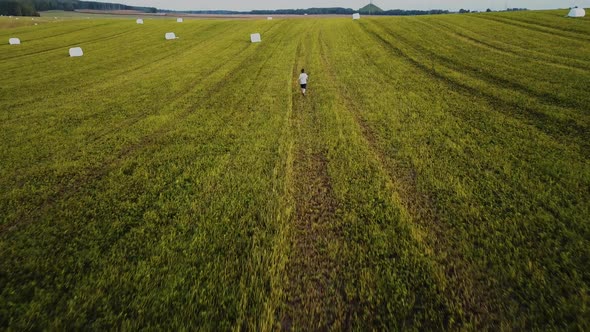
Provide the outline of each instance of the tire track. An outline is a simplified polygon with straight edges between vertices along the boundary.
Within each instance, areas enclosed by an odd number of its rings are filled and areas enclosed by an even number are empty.
[[[162,61],[172,58],[180,54],[190,52],[195,49],[206,47],[217,42],[213,36],[200,44],[181,49],[176,50],[152,61],[130,68],[118,73],[114,77],[118,77],[122,76],[126,77],[131,73],[148,68],[153,67],[162,67]],[[100,80],[104,82],[98,86],[94,86],[94,80],[77,86],[77,90],[82,90],[88,87],[92,86],[93,90],[87,93],[94,95],[99,95],[112,88],[112,83],[108,76]],[[190,88],[179,91],[179,92],[170,99],[174,100],[179,98],[186,94]],[[214,24],[205,28],[198,33],[204,33],[215,29],[219,24]],[[20,99],[16,101],[18,105],[10,105],[13,107],[23,104],[30,105],[30,100],[24,100]],[[111,130],[107,130],[106,134],[99,134],[93,140],[97,140],[104,136],[118,130],[115,129]],[[26,116],[22,116],[17,118],[13,118],[12,121],[6,121],[5,123],[21,121],[26,120]],[[234,46],[230,42],[219,52],[222,53]],[[137,116],[132,117],[132,118],[124,120],[123,122],[131,121],[133,123],[137,123]],[[46,102],[33,96],[31,100],[42,103]],[[233,28],[232,26],[228,26],[219,33],[224,33]],[[239,50],[236,54],[240,53],[247,48],[248,44],[244,43],[244,47]],[[119,125],[115,126],[121,129],[125,127],[124,122]],[[147,111],[142,113],[138,116],[144,115],[150,113]],[[29,141],[34,141],[37,137],[31,137]],[[147,49],[155,48],[151,44]],[[65,91],[64,94],[69,95],[69,91]]]
[[[573,36],[569,34],[563,33],[563,31],[552,28],[548,28],[535,25],[518,20],[516,20],[504,17],[495,16],[491,15],[481,16],[475,15],[477,16],[471,16],[481,19],[514,26],[523,29],[537,32],[542,33],[548,35],[552,37],[558,37],[570,40],[571,41],[580,42],[580,38],[586,41],[590,41],[590,38],[580,35]]]
[[[76,86],[77,91],[91,86],[97,89],[102,86],[105,86],[105,89],[109,87],[111,83],[107,80],[111,77],[124,76],[128,74],[150,66],[157,67],[161,66],[160,61],[171,58],[179,54],[192,51],[194,49],[206,47],[207,45],[216,43],[216,40],[212,38],[202,41],[204,44],[192,45],[186,48],[177,49],[172,52],[168,53],[161,58],[157,58],[153,61],[147,62],[136,67],[132,67],[116,74],[115,76],[106,76],[100,80],[104,82],[100,85],[96,85],[94,80]],[[40,101],[35,97],[31,97],[31,99],[23,99],[15,100],[15,104],[9,105],[11,106],[30,105],[30,101],[36,101],[42,103],[45,101]],[[199,33],[206,33],[217,28],[217,27],[223,23],[218,23],[206,26],[202,30],[192,31],[192,33],[198,32]],[[148,50],[162,47],[160,45],[149,45],[142,50]],[[229,26],[219,33],[224,33],[234,28],[235,27]],[[231,43],[229,43],[222,51],[232,47]],[[91,92],[94,94],[98,94],[100,92]],[[270,32],[272,28],[264,32]],[[70,92],[64,92],[64,94],[68,94]],[[53,80],[59,78],[51,78]]]
[[[142,120],[146,115],[150,114],[153,110],[145,110],[120,122],[120,123],[112,126],[102,132],[88,136],[88,142],[85,144],[93,144],[95,145],[101,142],[104,137],[132,126]],[[174,101],[182,98],[186,96],[192,95],[197,83],[188,85],[182,90],[177,92],[170,100]],[[206,79],[222,68],[224,64],[221,64],[213,67],[203,67],[209,69],[203,74]],[[232,56],[243,52],[249,45],[244,43],[244,47],[241,48],[232,53]],[[31,137],[28,142],[38,141],[43,134]],[[76,155],[72,156],[71,160],[78,160],[83,153],[79,151]],[[171,57],[183,52],[184,50],[167,55],[162,59]],[[230,45],[224,48],[224,51],[234,46]],[[19,187],[22,186],[26,183],[20,183]],[[19,177],[18,172],[13,175]],[[149,63],[148,65],[156,65],[153,63]],[[223,53],[217,53],[222,55]],[[110,84],[109,82],[104,84]],[[175,108],[175,105],[171,106]],[[21,178],[24,175],[20,175]]]
[[[112,171],[119,167],[124,160],[139,152],[146,147],[153,144],[161,137],[174,128],[177,123],[184,120],[198,107],[195,105],[177,113],[173,118],[156,130],[140,139],[137,143],[124,147],[112,157],[99,163],[104,166],[94,167],[80,171],[72,178],[65,179],[56,185],[57,188],[54,193],[44,200],[42,204],[31,210],[19,212],[14,222],[7,222],[0,226],[0,234],[4,233],[8,231],[13,231],[20,227],[27,225],[34,221],[35,213],[45,214],[59,201],[67,200],[80,192],[85,188],[102,179]],[[229,69],[224,76],[216,81],[203,95],[204,100],[213,102],[216,99],[211,97],[218,93],[225,85],[228,78],[234,76],[234,71]],[[248,68],[245,65],[256,53],[251,53],[231,68]],[[220,66],[216,67],[216,71],[219,71],[232,62],[225,62]],[[187,90],[186,95],[192,92]],[[176,105],[170,109],[176,109]]]
[[[112,87],[111,78],[123,76],[127,77],[129,74],[145,69],[145,71],[152,71],[146,68],[154,67],[158,67],[162,66],[163,61],[174,57],[180,54],[215,43],[216,41],[212,38],[203,41],[204,44],[194,45],[187,48],[176,49],[171,52],[166,53],[162,56],[151,60],[145,63],[137,65],[134,63],[128,68],[113,75],[106,75],[98,79],[95,79],[76,85],[76,90],[84,90],[89,87],[93,87],[93,91],[86,93],[94,95],[100,94]],[[34,102],[44,104],[47,102],[34,96],[32,96],[28,99],[22,99],[24,98],[15,99],[13,104],[8,104],[9,107],[16,107],[24,105],[31,106]],[[153,45],[151,44],[141,50],[143,51],[155,49],[161,47],[161,45]],[[26,115],[12,119],[12,121],[22,121],[26,119]],[[205,33],[212,29],[206,28],[205,29],[196,31],[200,33]],[[69,90],[64,90],[61,94],[68,96],[70,95]],[[59,79],[61,77],[50,78],[50,82]],[[223,49],[222,52],[233,46],[229,45]],[[222,32],[226,32],[232,28],[229,27]],[[101,81],[100,85],[96,83],[97,80]],[[62,95],[54,95],[55,98]],[[4,123],[9,123],[11,121],[7,121]]]
[[[244,81],[245,77],[249,77],[253,67],[259,67],[258,73],[254,81],[259,82],[265,82],[257,79],[263,69],[268,68],[268,63],[276,60],[275,55],[283,49],[279,46],[272,47],[268,43],[270,51],[253,52],[243,58],[241,62],[231,65],[235,70],[231,70],[216,82],[211,90],[206,92],[205,104],[197,106],[202,108],[220,107],[214,103],[226,94],[225,89],[229,80],[236,86]],[[64,293],[64,297],[71,297],[78,284],[83,284],[94,277],[92,271],[100,271],[102,264],[111,257],[110,253],[117,249],[117,245],[123,241],[128,233],[144,225],[140,223],[132,223],[110,238],[107,242],[102,245],[100,251],[105,253],[105,258],[93,263],[94,267],[89,267],[87,271],[71,281],[68,291]],[[90,180],[95,182],[108,175],[108,173],[119,166],[123,162],[143,148],[140,143],[147,145],[155,144],[161,136],[176,128],[179,121],[184,121],[191,114],[187,114],[179,120],[167,124],[167,128],[160,128],[159,132],[147,137],[145,141],[129,147],[128,151],[124,151],[118,156],[118,160],[113,162],[105,169],[100,170],[100,174]],[[231,106],[240,106],[246,103],[258,103],[254,92],[259,87],[252,85],[242,95],[251,98],[245,102],[243,97],[232,100]],[[230,123],[229,118],[235,118],[235,113],[242,111],[237,107],[235,110],[218,119],[214,125],[225,126]],[[177,172],[170,173],[166,178],[164,188],[174,184],[177,177],[182,175],[182,169]],[[68,199],[75,194],[92,187],[94,183],[88,183],[85,187],[75,188],[76,192],[68,192],[60,199]],[[232,160],[228,158],[224,163],[216,164],[219,169]],[[245,48],[254,48],[249,43],[245,43]],[[191,110],[187,109],[185,113],[193,113],[196,106]],[[207,191],[216,186],[213,182],[212,187],[203,189]],[[149,200],[144,206],[150,207]],[[221,62],[226,67],[229,62]],[[135,213],[143,214],[143,210]],[[229,154],[225,150],[222,154]],[[0,235],[5,235],[0,230]],[[157,245],[152,248],[159,248]]]
[[[318,133],[321,132],[318,106],[312,94],[302,98],[298,92],[292,92],[292,101],[293,109],[290,120],[295,142],[293,149],[293,164],[292,164],[294,188],[292,193],[295,204],[292,229],[292,252],[286,268],[289,282],[286,291],[286,307],[280,316],[281,330],[327,330],[333,328],[349,330],[345,296],[337,278],[339,269],[338,262],[329,256],[327,251],[330,243],[341,241],[343,236],[335,226],[339,204],[334,194],[328,169],[329,160]],[[293,76],[297,78],[301,63],[302,52],[307,54],[305,65],[311,65],[311,33],[301,37],[293,67]],[[308,45],[303,44],[305,40]]]
[[[476,15],[475,17],[492,20],[503,23],[518,26],[526,29],[550,34],[578,41],[581,39],[586,41],[590,41],[587,33],[569,29],[564,29],[553,26],[540,24],[529,20],[517,19],[512,17],[506,16],[499,16],[493,15],[493,18],[486,15]]]
[[[457,61],[429,50],[426,48],[411,42],[400,34],[393,31],[386,25],[380,22],[376,24],[390,35],[394,37],[407,47],[427,56],[432,59],[436,59],[440,63],[448,67],[471,77],[471,78],[478,79],[500,88],[508,88],[534,98],[544,103],[560,107],[566,107],[576,109],[584,108],[586,105],[570,98],[564,98],[548,93],[538,92],[522,84],[503,78],[497,76],[488,72],[480,70],[479,68],[466,65],[463,62]]]
[[[151,62],[143,64],[135,68],[132,68],[121,73],[117,74],[117,76],[127,76],[127,74],[134,72],[138,70],[152,66],[161,66],[161,60],[169,59],[182,53],[189,52],[196,48],[201,48],[206,46],[210,43],[214,43],[216,42],[212,37],[204,44],[195,45],[186,49],[182,49],[168,54]],[[175,100],[189,93],[189,91],[196,85],[193,84],[175,94],[171,99]],[[99,94],[111,87],[111,82],[107,81],[102,84],[103,88],[97,91],[93,89],[92,94]],[[95,142],[102,137],[116,131],[116,129],[112,130],[108,130],[106,134],[99,134],[94,139]],[[205,28],[202,32],[205,32],[213,29],[221,24],[214,24]],[[239,54],[243,51],[248,48],[249,43],[244,43],[243,47],[235,54]],[[277,26],[285,23],[283,21],[264,31],[265,33],[270,31]],[[222,49],[221,53],[234,46],[230,42],[228,45]],[[93,81],[81,86],[81,88],[87,87],[93,85]],[[139,117],[134,117],[130,119],[131,123],[136,123]],[[220,33],[223,33],[233,28],[229,26]],[[19,117],[13,121],[22,121],[24,117]],[[147,114],[149,112],[142,112],[139,116]],[[125,126],[120,124],[119,128],[123,128]],[[19,104],[26,103],[19,100]],[[34,136],[31,140],[35,140]],[[100,86],[96,88],[100,89]]]
[[[379,34],[371,30],[364,25],[361,25],[364,31],[380,44],[398,57],[402,58],[409,62],[414,67],[432,78],[445,84],[454,90],[464,94],[478,97],[483,99],[495,110],[505,115],[519,120],[560,141],[566,140],[572,140],[580,146],[580,150],[586,156],[590,156],[590,135],[585,126],[580,125],[571,120],[558,119],[535,109],[512,102],[507,101],[500,99],[493,95],[452,79],[410,56],[400,48]]]
[[[66,48],[73,46],[84,45],[101,41],[105,41],[117,38],[117,37],[128,34],[133,32],[138,29],[135,29],[126,31],[106,36],[103,36],[96,38],[84,41],[77,43],[70,44],[37,51],[29,53],[21,54],[14,56],[0,59],[1,60],[8,60],[24,58],[25,57],[38,55]],[[15,67],[13,68],[7,68],[10,69],[19,68]]]
[[[81,28],[74,30],[69,30],[62,33],[36,38],[30,39],[23,38],[22,41],[25,42],[33,41],[50,39],[55,37],[59,37],[65,35],[82,31],[90,29],[94,29],[98,27],[101,27],[110,25],[114,25],[116,23],[110,22],[109,23],[105,23]],[[12,31],[10,34],[0,35],[3,37],[7,37],[16,33],[18,34],[19,32],[12,33]],[[23,34],[31,32],[31,31],[32,30],[28,29],[23,31]],[[57,29],[62,28],[66,27],[65,26],[53,26]],[[37,32],[33,32],[34,35],[37,35]],[[4,46],[4,45],[1,46],[5,47],[9,47],[8,45]],[[71,26],[67,26],[69,29],[70,27]]]
[[[516,57],[522,59],[531,60],[531,56],[527,56],[520,52],[520,53],[512,50],[503,48],[483,40],[472,37],[453,29],[439,21],[434,24],[425,20],[418,20],[416,21],[427,26],[440,31],[450,36],[453,36],[471,45],[507,56]],[[585,68],[578,65],[574,65],[568,64],[574,61],[581,61],[566,58],[562,58],[564,62],[556,62],[539,58],[539,56],[546,56],[546,54],[538,52],[534,52],[537,56],[532,59],[537,62],[563,69],[574,70],[585,73],[590,69],[590,64],[583,64],[589,66]],[[534,51],[527,50],[520,48],[521,51],[532,53]],[[510,45],[513,47],[518,47],[514,45]]]
[[[590,61],[577,58],[573,58],[561,55],[554,54],[550,52],[545,52],[538,50],[533,50],[510,43],[505,42],[499,39],[494,39],[494,42],[503,45],[503,47],[484,42],[482,41],[488,37],[478,32],[463,26],[456,25],[451,28],[446,23],[442,23],[442,21],[437,21],[438,24],[454,32],[453,28],[466,31],[477,36],[476,38],[468,37],[486,44],[494,48],[508,52],[513,52],[518,55],[531,54],[536,60],[540,57],[546,58],[548,62],[560,61],[558,62],[554,62],[566,66],[571,66],[575,68],[583,68],[589,71],[590,67]],[[502,23],[493,21],[494,23],[502,25]],[[512,51],[513,47],[518,51]],[[461,34],[466,36],[463,32]]]
[[[147,115],[152,111],[144,111],[126,119],[118,124],[109,129],[97,134],[89,139],[93,143],[113,133],[132,126],[144,118]],[[151,63],[147,63],[121,73],[117,76],[126,76],[129,74],[150,66],[154,66],[154,63],[159,63],[164,60],[171,58],[181,53],[189,52],[191,50],[197,47],[194,47],[188,50],[172,53],[156,59]],[[181,91],[179,91],[169,99],[174,100],[181,98],[192,93],[192,91],[198,83],[189,85]],[[205,74],[205,78],[206,78],[223,67],[222,63]],[[222,54],[229,49],[233,47],[233,45],[230,44],[215,54]],[[234,54],[240,54],[248,48],[247,44]],[[201,44],[198,47],[202,47],[205,45]],[[103,90],[107,90],[106,86]]]
[[[537,11],[533,12],[522,13],[525,15],[519,15],[518,19],[513,17],[501,16],[508,19],[517,20],[526,23],[554,29],[573,33],[587,36],[590,32],[590,28],[584,31],[583,30],[575,29],[583,26],[581,24],[577,26],[567,25],[563,25],[563,19],[572,20],[561,15],[558,16],[554,14],[544,11]],[[548,24],[550,23],[557,23],[555,24]]]
[[[399,194],[403,207],[414,222],[430,232],[433,236],[426,237],[425,241],[434,251],[430,259],[439,262],[438,269],[441,269],[452,286],[444,288],[446,297],[460,303],[466,317],[461,317],[465,320],[454,322],[460,326],[467,325],[473,322],[487,322],[481,326],[490,326],[491,318],[487,317],[489,306],[487,302],[489,292],[475,277],[461,251],[449,240],[449,236],[452,232],[440,219],[436,206],[432,197],[418,189],[418,175],[409,160],[392,160],[380,146],[376,133],[369,124],[363,118],[363,109],[356,100],[350,97],[341,84],[336,84],[341,98],[346,101],[344,104],[348,113],[352,115],[373,158],[388,175],[388,187]],[[323,42],[320,43],[322,64],[328,70],[329,76],[333,82],[340,82],[334,69],[327,57],[328,46]],[[364,48],[365,59],[371,59],[372,55]],[[356,38],[355,45],[363,45]],[[439,257],[444,257],[442,262]],[[354,32],[348,35],[354,36]]]

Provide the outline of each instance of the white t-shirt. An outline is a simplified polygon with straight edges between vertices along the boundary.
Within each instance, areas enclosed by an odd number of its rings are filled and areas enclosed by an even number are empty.
[[[308,76],[306,73],[301,73],[299,77],[299,83],[302,84],[307,84]]]

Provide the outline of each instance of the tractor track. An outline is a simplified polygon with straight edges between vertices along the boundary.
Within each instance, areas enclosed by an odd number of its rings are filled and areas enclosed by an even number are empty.
[[[427,245],[434,250],[434,254],[429,255],[433,261],[438,261],[437,269],[441,269],[447,279],[451,283],[451,287],[447,287],[447,298],[459,300],[465,315],[465,322],[456,322],[460,327],[462,323],[478,322],[484,326],[489,326],[493,319],[489,316],[487,300],[489,291],[481,284],[477,280],[459,248],[453,247],[453,242],[448,238],[452,231],[441,219],[433,197],[418,188],[418,174],[409,161],[397,160],[392,160],[379,144],[378,137],[373,128],[362,116],[362,108],[355,99],[346,92],[341,84],[336,84],[341,98],[345,100],[346,111],[352,115],[373,158],[387,174],[389,189],[396,192],[412,221],[433,235],[416,241],[426,241]],[[339,82],[335,70],[326,57],[328,47],[325,43],[321,43],[322,64],[327,70],[333,82]],[[365,50],[366,59],[371,59],[370,54]],[[388,77],[395,82],[395,77]],[[443,261],[436,257],[444,257]],[[363,44],[357,41],[358,45]]]
[[[57,188],[43,203],[31,210],[20,212],[13,222],[7,222],[0,226],[0,235],[8,231],[13,231],[20,227],[27,225],[34,221],[36,216],[45,214],[53,206],[59,201],[63,201],[80,193],[83,189],[100,180],[119,167],[125,159],[129,158],[145,148],[153,144],[161,137],[170,131],[174,129],[176,124],[182,121],[192,114],[198,108],[196,106],[189,107],[180,112],[177,112],[173,118],[156,130],[140,139],[137,143],[124,147],[111,158],[103,161],[100,167],[95,167],[80,171],[72,178],[64,178],[63,181],[56,185]],[[204,95],[204,100],[213,102],[216,99],[211,97],[220,92],[226,84],[226,80],[235,75],[235,68],[249,68],[245,64],[254,57],[257,53],[251,53],[234,66],[234,70],[230,70],[221,78],[213,84],[211,86]],[[229,64],[226,62],[216,68],[217,72]],[[207,104],[199,105],[202,108],[206,108]],[[189,88],[185,94],[190,94]]]
[[[327,255],[327,249],[330,243],[342,241],[342,237],[335,223],[339,204],[334,194],[328,169],[329,163],[327,152],[322,146],[321,139],[318,134],[321,121],[318,117],[320,110],[312,95],[301,97],[297,84],[292,91],[293,109],[290,120],[295,142],[293,149],[293,198],[295,206],[291,228],[292,238],[292,251],[287,265],[288,283],[286,291],[286,307],[280,318],[282,330],[318,330],[322,331],[337,328],[348,330],[346,312],[343,306],[345,296],[339,285],[337,278],[339,269],[338,262]],[[293,77],[297,79],[300,67],[310,65],[310,49],[311,33],[304,37],[308,45],[300,42],[293,66]],[[304,63],[301,59],[305,53],[307,57]],[[344,326],[335,325],[345,321]],[[305,50],[301,46],[308,46]]]
[[[517,119],[558,140],[562,140],[564,135],[570,138],[574,138],[574,141],[581,146],[580,152],[590,154],[590,143],[589,134],[585,127],[569,120],[563,120],[557,119],[535,109],[512,102],[500,99],[495,96],[461,82],[452,79],[438,72],[434,69],[410,56],[400,48],[387,39],[363,25],[361,25],[366,32],[375,40],[394,54],[406,60],[416,68],[425,74],[445,84],[454,90],[469,95],[479,97],[486,101],[493,109],[510,117]]]

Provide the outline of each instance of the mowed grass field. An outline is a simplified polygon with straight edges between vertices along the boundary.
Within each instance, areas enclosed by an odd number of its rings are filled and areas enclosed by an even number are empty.
[[[590,322],[590,20],[564,18],[568,11],[550,11],[390,18],[320,18],[260,20],[149,20],[138,26],[133,19],[72,19],[55,23],[0,20],[0,327],[16,330],[62,329],[345,330],[589,330]],[[310,74],[308,95],[302,98],[296,80],[302,67]],[[68,47],[82,46],[85,57],[68,58]],[[261,44],[250,44],[250,33],[261,32]],[[8,37],[20,37],[22,46],[8,46]],[[164,41],[165,32],[176,32],[178,40]]]

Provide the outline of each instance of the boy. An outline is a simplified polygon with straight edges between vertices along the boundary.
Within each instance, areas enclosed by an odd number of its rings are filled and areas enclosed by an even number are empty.
[[[304,69],[302,69],[298,80],[301,88],[302,94],[304,97],[306,93],[306,88],[308,79],[308,75],[306,74]]]

